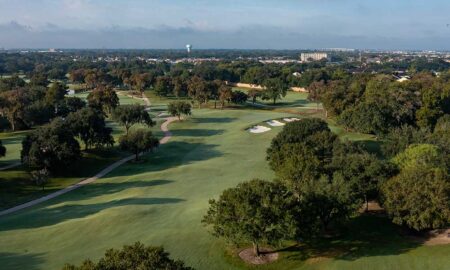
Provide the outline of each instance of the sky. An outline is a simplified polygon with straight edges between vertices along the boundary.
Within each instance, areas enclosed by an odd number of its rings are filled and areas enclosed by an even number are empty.
[[[450,50],[450,0],[444,0],[221,0],[21,0],[0,0],[0,48],[125,48],[148,49],[181,49],[188,43],[199,49],[315,49],[326,48]]]

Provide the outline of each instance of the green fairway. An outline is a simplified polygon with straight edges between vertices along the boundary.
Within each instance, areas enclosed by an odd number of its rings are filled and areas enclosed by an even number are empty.
[[[65,262],[78,263],[85,258],[98,259],[106,249],[138,241],[151,245],[162,245],[175,257],[198,269],[243,269],[248,268],[237,259],[227,254],[226,249],[222,242],[211,237],[200,222],[208,205],[208,199],[217,197],[224,189],[254,178],[272,179],[273,175],[265,160],[265,152],[271,140],[281,128],[262,134],[251,134],[245,130],[249,125],[292,115],[277,112],[248,110],[217,110],[203,109],[194,111],[194,116],[185,122],[175,123],[170,126],[174,136],[168,144],[162,146],[154,153],[148,155],[145,164],[127,164],[114,171],[105,178],[46,203],[10,216],[0,217],[0,264],[6,269],[59,269]],[[352,221],[350,232],[333,242],[318,243],[315,249],[298,247],[287,248],[281,254],[281,261],[258,268],[265,269],[444,269],[450,261],[450,246],[430,247],[420,247],[398,235],[395,227],[383,218],[370,227],[366,217]]]
[[[273,104],[273,100],[263,100],[258,98],[255,104],[255,106],[259,105],[273,107],[292,107],[300,109],[322,109],[322,105],[312,102],[307,99],[308,93],[301,92],[287,91],[286,96],[278,100],[277,100],[276,104]],[[236,87],[232,90],[238,90],[247,93],[249,92],[249,89],[241,88],[236,88]],[[250,98],[248,102],[251,102]]]
[[[28,131],[18,131],[20,132],[0,133],[0,139],[7,150],[6,155],[0,159],[0,167],[2,167],[10,165],[15,163],[20,162],[20,151],[22,146],[21,145],[23,139]]]
[[[122,94],[122,92],[117,96],[119,97],[120,105],[127,105],[136,104],[145,105],[145,103],[143,99],[139,98],[135,98],[131,97],[132,96],[128,94],[123,92]],[[73,95],[69,95],[71,96],[74,97],[82,98],[80,99],[86,100],[88,95],[89,95],[89,92],[84,92]]]

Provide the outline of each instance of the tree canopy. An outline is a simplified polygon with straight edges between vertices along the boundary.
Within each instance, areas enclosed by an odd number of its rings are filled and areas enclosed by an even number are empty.
[[[58,171],[68,167],[74,161],[81,157],[79,142],[74,137],[73,132],[70,130],[62,119],[57,118],[51,122],[51,123],[38,128],[25,137],[22,143],[21,159],[23,163],[32,168],[42,169],[46,169],[50,171]]]
[[[137,242],[132,245],[125,245],[121,250],[113,249],[107,250],[102,258],[97,263],[90,260],[86,260],[79,266],[67,264],[61,269],[65,270],[129,270],[133,269],[152,270],[193,270],[193,268],[187,267],[181,260],[174,260],[170,258],[168,253],[161,247],[146,246],[139,242]]]
[[[146,152],[151,151],[155,148],[159,146],[159,140],[155,137],[153,135],[151,131],[144,129],[138,129],[120,137],[119,141],[121,149],[131,152],[135,154],[135,160],[137,161],[139,158],[139,152]]]
[[[228,189],[223,192],[218,200],[210,200],[210,207],[207,213],[203,219],[203,224],[211,226],[213,235],[224,238],[233,243],[248,242],[254,245],[255,256],[259,256],[259,245],[265,243],[273,244],[283,239],[288,239],[295,235],[295,223],[289,211],[290,207],[290,199],[289,195],[282,186],[275,183],[259,180],[254,180],[239,184],[237,187]]]
[[[191,104],[187,103],[189,102],[181,101],[175,101],[177,102],[172,102],[168,104],[168,111],[172,116],[176,116],[180,121],[182,115],[187,115],[185,116],[191,115]]]
[[[138,104],[133,105],[123,105],[116,108],[113,112],[113,119],[125,127],[127,135],[129,130],[133,125],[138,124],[144,124],[150,127],[154,126],[155,124],[146,110],[145,107]]]

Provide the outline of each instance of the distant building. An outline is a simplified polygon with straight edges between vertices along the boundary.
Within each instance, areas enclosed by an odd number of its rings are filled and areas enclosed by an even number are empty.
[[[324,59],[328,59],[328,54],[326,53],[301,53],[301,57],[300,57],[302,62],[317,61],[323,60]]]

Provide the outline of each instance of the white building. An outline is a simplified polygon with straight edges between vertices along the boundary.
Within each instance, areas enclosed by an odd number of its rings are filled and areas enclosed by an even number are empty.
[[[322,53],[316,52],[318,53],[301,53],[301,57],[300,57],[302,62],[317,61],[323,60],[324,59],[328,59],[328,54],[326,53]]]

